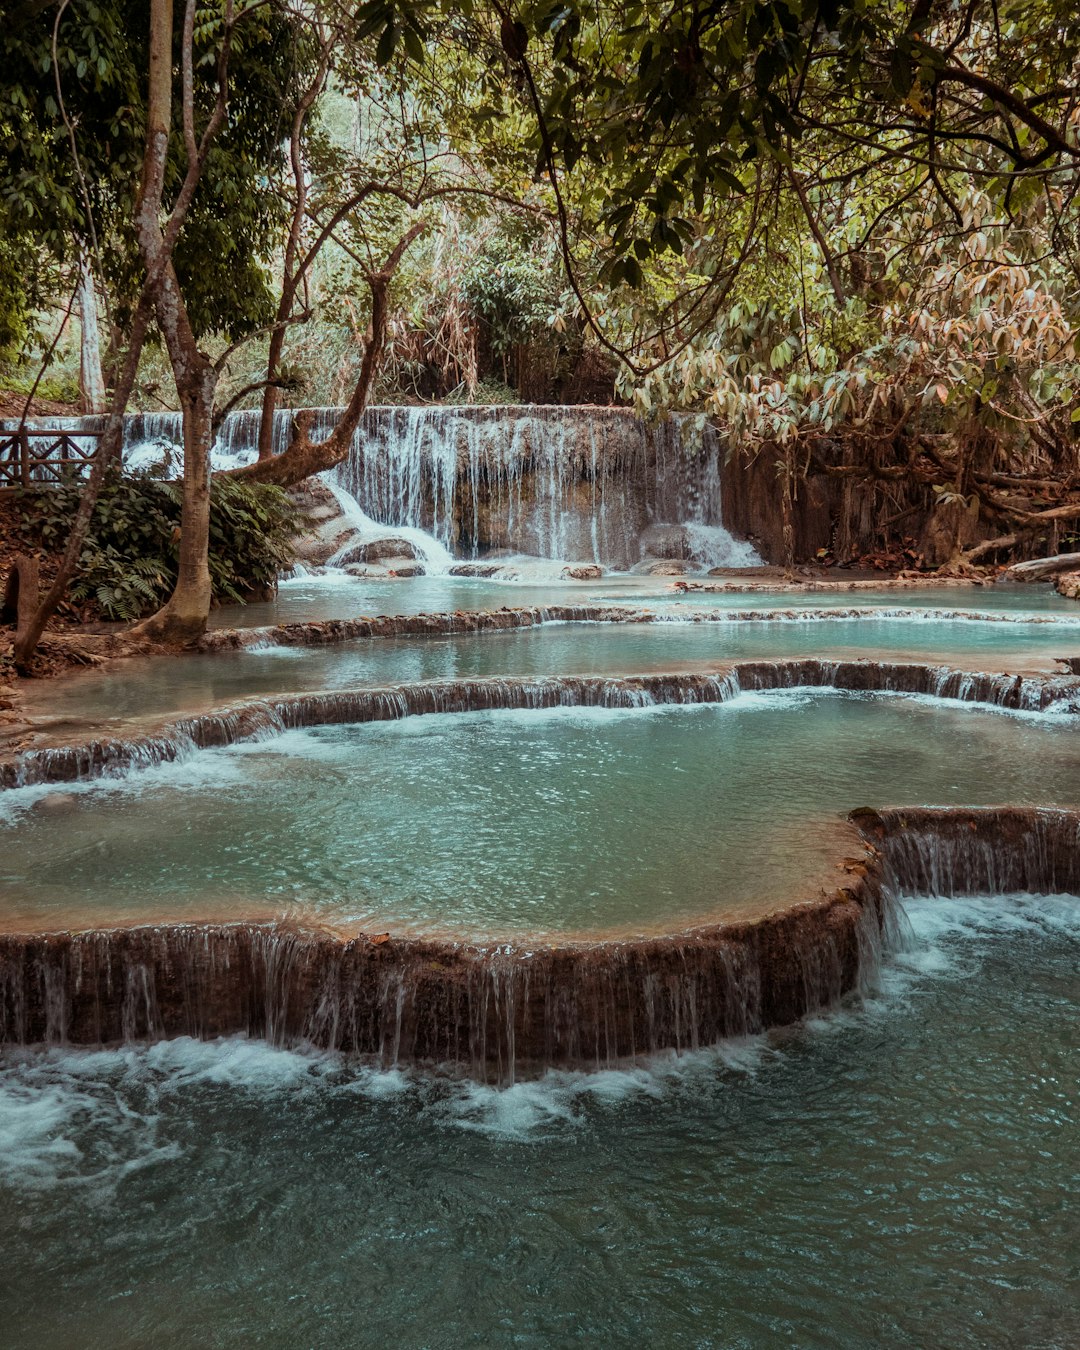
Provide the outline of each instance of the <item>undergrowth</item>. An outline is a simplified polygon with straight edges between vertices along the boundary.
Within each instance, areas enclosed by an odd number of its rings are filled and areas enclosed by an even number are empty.
[[[154,611],[167,600],[176,582],[181,514],[181,485],[144,475],[124,475],[113,471],[103,484],[69,599],[105,619],[130,622]],[[299,526],[297,510],[282,489],[267,485],[238,483],[225,479],[212,483],[209,562],[215,602],[241,602],[272,589],[280,572],[292,564],[291,542]],[[58,554],[64,547],[79,502],[81,484],[73,480],[58,486],[21,490],[18,495],[20,528],[28,543]]]

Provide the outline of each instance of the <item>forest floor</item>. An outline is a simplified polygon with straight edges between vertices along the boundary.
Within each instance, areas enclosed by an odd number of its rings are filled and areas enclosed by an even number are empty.
[[[26,416],[33,417],[62,416],[67,417],[80,416],[79,405],[35,397]],[[26,406],[26,395],[20,392],[0,390],[0,420],[19,420],[23,417]]]

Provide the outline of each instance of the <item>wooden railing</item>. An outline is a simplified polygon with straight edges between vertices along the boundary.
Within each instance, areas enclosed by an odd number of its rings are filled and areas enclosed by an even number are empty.
[[[94,456],[96,440],[103,434],[99,431],[69,431],[24,429],[13,433],[0,432],[0,489],[55,484],[83,470]]]

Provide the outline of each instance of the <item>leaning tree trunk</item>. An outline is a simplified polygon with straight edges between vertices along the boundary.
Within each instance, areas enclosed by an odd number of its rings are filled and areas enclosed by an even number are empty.
[[[367,277],[372,299],[371,323],[359,374],[350,400],[330,435],[324,441],[314,442],[308,437],[311,415],[302,413],[297,417],[290,445],[279,455],[268,459],[262,457],[253,463],[228,472],[229,477],[286,487],[293,486],[306,478],[334,467],[347,457],[355,430],[366,407],[385,346],[388,315],[388,291],[391,280],[407,248],[426,228],[426,222],[420,222],[409,229],[391,252],[382,268]]]
[[[150,317],[149,291],[144,289],[135,312],[127,350],[114,392],[109,419],[96,448],[87,481],[82,490],[78,507],[69,532],[59,567],[50,587],[31,614],[24,619],[21,615],[13,651],[16,668],[22,674],[30,673],[31,658],[45,630],[46,625],[60,603],[77,569],[107,469],[122,456],[123,417],[135,380]]]

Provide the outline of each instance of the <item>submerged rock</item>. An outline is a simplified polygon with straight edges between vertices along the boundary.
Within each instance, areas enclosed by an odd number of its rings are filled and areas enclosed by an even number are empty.
[[[483,563],[464,563],[456,564],[449,569],[449,575],[458,577],[481,578],[491,578],[499,575],[503,569],[503,564],[496,562],[487,562]]]
[[[347,574],[359,578],[386,578],[388,568],[375,564],[350,564],[343,569]]]
[[[635,565],[629,570],[633,575],[650,576],[684,576],[697,570],[691,562],[672,559],[662,559],[658,560],[646,560]]]

